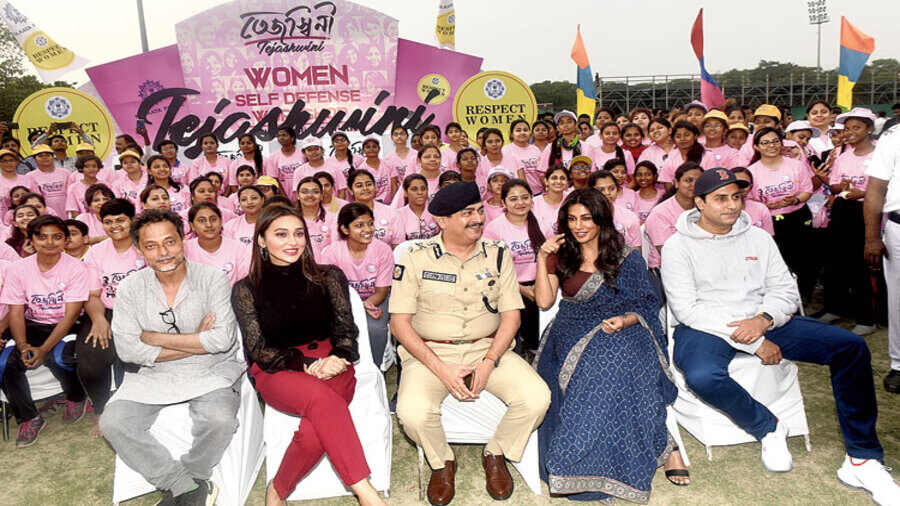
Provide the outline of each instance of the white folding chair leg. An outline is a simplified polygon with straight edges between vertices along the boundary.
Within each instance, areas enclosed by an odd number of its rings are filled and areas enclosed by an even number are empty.
[[[422,447],[417,445],[418,463],[418,484],[419,500],[422,500],[424,496],[424,475],[425,459],[424,452]]]
[[[677,421],[676,414],[671,406],[667,406],[667,411],[666,424],[668,431],[672,436],[678,446],[682,459],[684,462],[685,466],[690,466],[690,461],[684,444],[680,432]]]
[[[805,434],[804,437],[805,443],[805,447],[807,451],[807,452],[811,452],[812,448],[811,447],[811,443],[809,434]]]
[[[712,461],[712,456],[711,445],[706,445],[706,451],[708,459],[708,461]]]

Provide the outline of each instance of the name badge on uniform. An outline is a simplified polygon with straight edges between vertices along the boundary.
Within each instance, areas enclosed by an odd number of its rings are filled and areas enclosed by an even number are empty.
[[[476,279],[479,280],[489,279],[493,277],[493,274],[487,269],[486,268],[483,272],[476,274]]]
[[[435,272],[431,271],[423,271],[422,276],[422,280],[427,280],[443,282],[450,283],[457,283],[457,275],[453,274]]]

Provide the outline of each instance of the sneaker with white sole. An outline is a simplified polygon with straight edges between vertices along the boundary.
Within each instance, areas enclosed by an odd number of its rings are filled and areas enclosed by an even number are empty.
[[[890,469],[873,459],[854,459],[845,455],[845,461],[837,473],[839,480],[844,484],[851,487],[865,490],[871,494],[874,502],[880,506],[900,506],[900,486],[889,473]]]
[[[876,329],[874,325],[863,325],[857,324],[850,330],[855,334],[861,337],[864,337],[870,335],[875,332]]]
[[[832,313],[826,313],[818,317],[819,321],[826,324],[831,324],[836,321],[840,319],[841,317]]]
[[[792,456],[787,447],[786,439],[788,434],[787,428],[780,422],[778,422],[775,429],[762,438],[761,460],[765,469],[771,472],[786,472],[792,470]]]

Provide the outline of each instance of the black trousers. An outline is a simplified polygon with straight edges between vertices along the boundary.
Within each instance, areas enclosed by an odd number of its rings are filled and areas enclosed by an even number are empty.
[[[815,263],[810,261],[810,256],[822,253],[813,250],[811,246],[812,236],[812,214],[805,204],[803,207],[791,213],[773,217],[773,221],[775,234],[774,239],[784,260],[788,267],[797,277],[799,291],[804,300],[808,300],[811,296],[816,283],[816,274]]]
[[[25,374],[27,369],[22,360],[20,351],[17,347],[12,352],[8,359],[2,380],[2,388],[11,406],[14,416],[19,424],[38,416],[38,411],[32,398],[27,378]],[[73,370],[67,370],[59,364],[50,356],[52,352],[47,354],[43,363],[60,383],[67,401],[80,402],[85,400],[86,394],[79,381],[74,369],[75,359],[75,342],[69,342],[64,345],[62,361]],[[43,344],[52,332],[55,326],[26,320],[26,341],[29,345],[37,347]],[[76,322],[73,328],[80,323]]]
[[[853,318],[861,325],[871,325],[875,323],[872,276],[864,256],[865,240],[865,228],[863,214],[863,202],[837,198],[834,202],[828,229],[829,239],[825,289],[825,310],[830,313]]]
[[[78,329],[75,349],[76,369],[77,375],[90,400],[97,415],[101,415],[110,396],[113,378],[111,367],[115,369],[115,378],[117,385],[121,383],[124,374],[123,363],[118,359],[115,349],[114,340],[110,338],[108,346],[105,350],[98,344],[88,344],[86,340],[92,325],[90,318],[84,317]],[[112,318],[112,309],[105,309],[105,317],[109,323]]]
[[[535,301],[529,299],[523,296],[522,299],[524,303],[524,309],[520,310],[521,320],[519,331],[520,345],[522,352],[529,350],[538,350],[540,336],[539,321],[539,309]],[[534,281],[519,283],[525,286],[534,286]]]

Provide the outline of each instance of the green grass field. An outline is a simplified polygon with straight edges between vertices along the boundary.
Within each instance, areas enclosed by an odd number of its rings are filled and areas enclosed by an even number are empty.
[[[842,462],[844,450],[835,414],[827,367],[800,364],[800,380],[811,433],[812,453],[806,453],[802,438],[790,438],[789,446],[794,456],[794,471],[782,474],[767,473],[759,461],[759,443],[713,448],[713,461],[707,461],[703,446],[682,429],[691,461],[692,486],[676,487],[667,483],[660,469],[654,480],[651,504],[680,505],[869,505],[874,503],[866,493],[846,488],[837,481],[835,472]],[[0,505],[103,505],[112,502],[113,453],[104,440],[90,438],[91,422],[86,418],[73,426],[62,427],[61,412],[48,415],[48,424],[35,445],[24,449],[14,448],[15,424],[10,441],[0,443]],[[888,369],[886,329],[881,329],[867,340],[871,349],[879,408],[878,432],[886,453],[886,464],[900,470],[900,396],[884,392],[881,382]],[[428,504],[418,501],[415,447],[403,436],[395,417],[392,480],[389,504]],[[452,505],[469,506],[495,503],[485,492],[478,446],[454,446],[458,458],[457,493]],[[569,504],[565,499],[544,495],[534,496],[510,465],[516,481],[514,495],[505,503],[511,505]],[[265,473],[263,468],[247,504],[264,505]],[[294,504],[348,505],[357,504],[352,496]],[[151,505],[159,500],[159,493],[155,493],[124,503],[128,505]],[[395,389],[394,369],[389,371],[388,386],[390,395]]]

